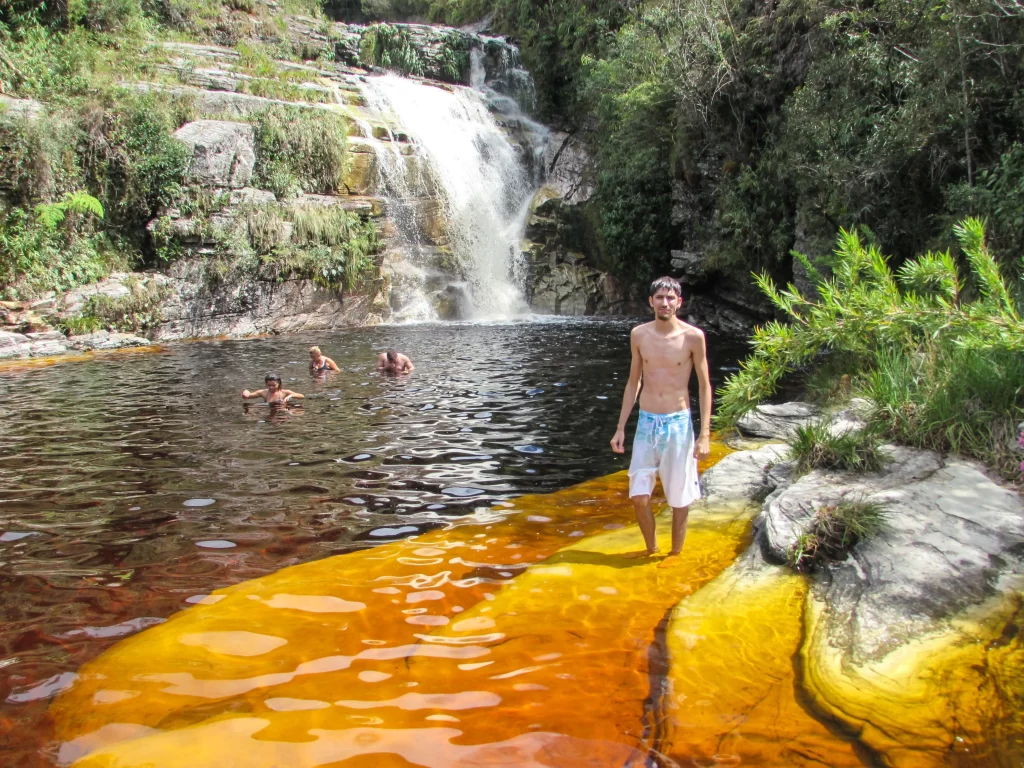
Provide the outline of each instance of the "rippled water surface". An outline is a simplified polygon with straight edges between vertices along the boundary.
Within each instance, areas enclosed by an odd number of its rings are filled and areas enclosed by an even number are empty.
[[[446,526],[474,524],[464,517],[476,508],[526,493],[552,491],[626,467],[627,458],[613,455],[606,445],[614,428],[628,366],[629,322],[561,321],[511,325],[417,326],[363,329],[343,333],[171,345],[158,352],[129,354],[34,369],[0,369],[0,393],[7,409],[0,423],[0,575],[5,601],[0,637],[0,742],[15,764],[45,763],[45,706],[78,666],[123,637],[158,622],[215,589],[292,565]],[[305,407],[273,412],[263,404],[243,406],[238,392],[260,387],[267,371],[280,372],[286,387],[306,394]],[[374,355],[392,345],[413,358],[417,369],[410,377],[390,378],[373,372]],[[716,387],[744,349],[739,344],[709,339],[709,356]],[[309,374],[307,348],[316,342],[343,370],[315,378]]]

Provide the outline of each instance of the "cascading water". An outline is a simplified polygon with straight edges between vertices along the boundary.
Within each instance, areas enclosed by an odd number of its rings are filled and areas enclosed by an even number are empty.
[[[380,191],[387,199],[388,213],[401,254],[390,263],[393,275],[392,306],[394,319],[400,322],[450,318],[477,320],[506,319],[525,315],[529,311],[517,283],[521,257],[520,242],[537,180],[532,170],[546,133],[542,127],[523,118],[511,96],[500,96],[483,84],[482,63],[474,59],[474,88],[456,87],[448,89],[392,75],[367,78],[362,87],[367,108],[390,125],[393,139],[399,130],[412,140],[412,154],[406,153],[410,145],[395,141],[375,142]],[[504,114],[506,127],[525,129],[526,149],[512,142],[490,110]]]

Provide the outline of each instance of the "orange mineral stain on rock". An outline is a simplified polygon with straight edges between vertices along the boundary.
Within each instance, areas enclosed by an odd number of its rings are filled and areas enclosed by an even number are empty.
[[[823,620],[824,604],[810,598],[806,605],[807,639],[801,650],[802,682],[810,700],[822,711],[859,734],[860,740],[880,757],[880,763],[898,768],[933,768],[937,766],[1016,766],[1024,763],[1024,651],[1019,628],[1024,625],[1021,591],[1019,579],[1014,589],[936,627],[935,633],[911,641],[879,658],[856,663],[843,657],[842,651],[828,642]]]
[[[643,544],[625,494],[625,476],[619,473],[550,495],[516,498],[512,507],[480,511],[474,524],[298,566],[218,592],[217,604],[196,606],[120,644],[81,670],[78,682],[51,706],[65,761],[82,768],[144,766],[312,766],[333,764],[388,766],[641,766],[659,737],[659,725],[644,711],[654,677],[659,625],[674,606],[719,575],[749,542],[750,505],[694,507],[684,554],[665,569],[660,558],[629,558]],[[237,653],[245,632],[258,639],[258,654]],[[667,519],[661,519],[661,547],[669,548]],[[96,694],[111,690],[129,692],[130,699]]]
[[[826,765],[838,768],[863,765],[848,739],[839,737],[808,712],[797,699],[795,659],[803,638],[802,615],[808,588],[805,578],[786,569],[751,563],[748,554],[706,586],[674,608],[666,632],[670,663],[667,687],[659,711],[664,735],[660,749],[680,765],[740,764],[808,767]]]

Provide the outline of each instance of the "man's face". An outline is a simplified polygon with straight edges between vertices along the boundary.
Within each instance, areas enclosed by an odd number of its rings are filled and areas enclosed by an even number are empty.
[[[649,300],[651,307],[653,308],[658,319],[667,320],[672,318],[676,313],[681,303],[681,298],[675,291],[659,288]]]

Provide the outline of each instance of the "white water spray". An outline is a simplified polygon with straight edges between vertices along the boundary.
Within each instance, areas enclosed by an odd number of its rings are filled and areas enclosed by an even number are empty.
[[[487,108],[484,92],[462,87],[447,89],[391,75],[366,79],[363,89],[368,107],[408,135],[414,144],[414,157],[405,157],[398,142],[383,142],[377,156],[381,190],[388,199],[389,215],[397,224],[406,258],[398,279],[395,318],[400,321],[436,319],[436,306],[445,307],[441,314],[471,320],[509,319],[529,313],[515,277],[521,270],[520,242],[535,184],[520,149],[510,141]],[[427,197],[440,207],[440,218],[446,230],[439,245],[422,235],[422,201]],[[439,251],[448,267],[438,270]]]

